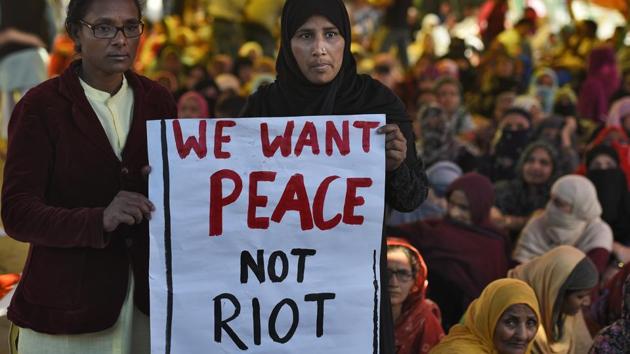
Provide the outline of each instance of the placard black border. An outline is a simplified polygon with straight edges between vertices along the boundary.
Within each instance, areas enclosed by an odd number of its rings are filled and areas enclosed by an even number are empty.
[[[166,131],[166,122],[163,118],[161,121],[161,145],[163,176],[163,183],[164,227],[164,236],[165,258],[167,289],[167,300],[165,334],[165,354],[170,354],[171,350],[172,325],[173,305],[173,290],[172,267],[171,232],[170,188],[170,176],[168,154],[168,143]]]

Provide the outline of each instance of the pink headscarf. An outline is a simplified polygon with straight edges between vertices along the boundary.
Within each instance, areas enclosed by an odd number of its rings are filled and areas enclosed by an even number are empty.
[[[611,107],[608,115],[607,124],[608,127],[621,127],[622,124],[621,119],[626,116],[630,114],[630,97],[624,97],[615,101]]]
[[[608,111],[610,98],[617,89],[619,85],[620,80],[616,62],[615,51],[610,47],[604,46],[593,49],[589,56],[587,77],[581,87],[578,102],[578,111],[582,117],[598,122],[605,122]]]
[[[198,106],[200,112],[198,117],[178,117],[181,118],[205,118],[209,117],[209,113],[208,104],[205,98],[200,94],[194,91],[188,91],[182,95],[178,101],[177,107],[178,109],[178,116],[180,115],[179,113],[184,106],[184,102],[189,99],[194,99]]]

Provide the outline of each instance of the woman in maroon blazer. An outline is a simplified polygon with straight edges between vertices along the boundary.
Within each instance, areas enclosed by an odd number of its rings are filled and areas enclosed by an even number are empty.
[[[51,352],[67,353],[138,352],[130,347],[141,321],[145,326],[144,334],[139,336],[144,347],[148,348],[148,219],[153,208],[147,197],[146,168],[148,164],[145,124],[148,119],[176,118],[176,105],[170,94],[158,84],[130,71],[143,27],[138,0],[72,0],[69,5],[66,26],[81,57],[60,76],[31,89],[14,109],[9,126],[9,143],[2,194],[2,217],[6,231],[11,237],[30,244],[29,257],[8,312],[9,319],[20,328],[20,351],[32,352],[45,346]]]

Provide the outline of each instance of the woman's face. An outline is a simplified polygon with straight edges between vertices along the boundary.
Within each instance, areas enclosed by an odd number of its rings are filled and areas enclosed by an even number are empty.
[[[512,106],[516,98],[516,93],[511,91],[507,91],[501,93],[496,96],[494,115],[496,119],[499,119],[508,108]]]
[[[570,202],[567,201],[553,194],[552,194],[550,198],[550,201],[557,209],[566,214],[571,214],[573,210],[573,207]]]
[[[109,76],[123,73],[131,68],[134,61],[140,37],[126,38],[121,30],[117,31],[114,38],[96,38],[93,31],[86,24],[97,30],[102,30],[104,25],[114,26],[120,29],[124,26],[129,29],[136,28],[139,23],[139,14],[137,6],[133,0],[110,0],[106,1],[91,1],[88,9],[76,34],[74,39],[81,47],[82,67],[84,71],[89,71],[91,76]]]
[[[469,202],[464,191],[460,190],[454,190],[450,195],[448,201],[448,207],[447,212],[449,217],[452,219],[468,225],[472,225],[472,219]]]
[[[547,150],[541,148],[537,148],[532,151],[526,159],[523,165],[523,179],[527,184],[536,185],[547,183],[553,171],[553,162]]]
[[[189,98],[184,99],[182,103],[179,108],[178,117],[181,118],[205,118],[201,116],[201,108],[197,99],[191,97],[187,97]]]
[[[531,124],[529,120],[521,114],[515,113],[510,113],[503,118],[502,123],[503,128],[511,131],[515,131],[526,130],[530,128]]]
[[[584,289],[586,290],[581,290],[570,292],[566,294],[563,302],[562,311],[563,314],[571,316],[576,315],[580,311],[582,307],[589,306],[591,301],[590,297],[591,289]]]
[[[617,163],[610,155],[606,154],[600,154],[593,159],[590,163],[588,167],[589,170],[601,170],[614,169],[618,167]]]
[[[501,77],[503,78],[512,76],[514,73],[514,64],[512,60],[505,58],[499,58],[496,63],[496,67],[495,70],[496,76]]]
[[[549,75],[544,74],[544,75],[539,76],[536,82],[539,86],[545,86],[550,88],[553,87],[554,82],[553,78]]]
[[[528,345],[535,337],[538,327],[538,321],[535,313],[527,304],[515,304],[506,309],[500,318],[495,328],[493,340],[495,348],[499,354],[519,354],[526,353]]]
[[[299,68],[302,73],[311,83],[318,84],[325,84],[330,82],[336,77],[340,70],[343,62],[345,41],[341,35],[339,29],[327,19],[321,16],[313,16],[308,19],[295,33],[291,41],[291,49]]]
[[[437,100],[439,104],[447,113],[451,114],[455,112],[459,107],[461,103],[461,99],[459,89],[456,85],[452,84],[442,84],[437,90]]]
[[[399,306],[403,304],[410,292],[414,284],[414,276],[409,258],[405,252],[400,249],[389,250],[387,254],[387,264],[389,276],[389,289],[391,305],[394,306]]]

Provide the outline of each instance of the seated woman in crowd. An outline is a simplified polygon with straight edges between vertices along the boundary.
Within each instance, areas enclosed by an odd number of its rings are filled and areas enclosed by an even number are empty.
[[[448,328],[459,321],[465,310],[472,300],[478,297],[484,287],[492,281],[505,276],[509,267],[508,254],[509,246],[506,238],[490,221],[489,216],[494,200],[493,186],[487,178],[475,173],[468,173],[454,181],[446,193],[448,202],[447,214],[443,219],[430,220],[399,226],[405,236],[415,248],[422,250],[424,259],[429,267],[429,282],[431,286],[428,290],[428,296],[436,301],[442,310],[444,328]]]
[[[534,211],[544,208],[549,200],[551,188],[557,177],[556,163],[557,159],[557,151],[550,145],[541,141],[537,141],[528,145],[521,156],[516,168],[516,177],[511,180],[498,181],[495,185],[496,200],[495,205],[497,209],[493,209],[493,220],[497,225],[506,229],[512,234],[517,234],[522,230]]]
[[[484,289],[479,298],[473,301],[464,315],[463,322],[453,327],[442,341],[431,353],[438,354],[464,353],[469,354],[496,353],[503,354],[530,353],[532,346],[531,342],[535,338],[541,319],[537,298],[535,293],[529,285],[522,281],[514,279],[500,279],[491,283]]]
[[[462,102],[462,88],[460,82],[455,78],[446,76],[439,79],[436,83],[434,89],[438,105],[443,109],[447,121],[456,135],[458,136],[472,132],[475,128],[470,114]]]
[[[194,91],[188,91],[182,95],[179,99],[177,104],[178,114],[178,118],[210,118],[208,108],[208,104],[205,98],[200,94]]]
[[[515,171],[518,160],[530,140],[532,129],[531,117],[528,112],[520,108],[510,108],[504,112],[499,123],[499,128],[494,139],[495,141],[489,154],[483,157],[480,167],[480,172],[488,177],[493,181],[509,180],[515,178]]]
[[[540,140],[545,141],[555,148],[558,153],[558,158],[556,163],[559,175],[566,175],[574,172],[578,166],[580,161],[580,156],[578,152],[576,131],[578,127],[577,120],[573,117],[566,117],[558,115],[553,115],[540,123],[535,130],[533,136],[533,140]]]
[[[523,280],[532,287],[537,296],[541,315],[540,320],[541,326],[535,338],[532,353],[543,354],[555,353],[560,354],[584,353],[592,345],[592,340],[587,328],[581,311],[582,307],[590,305],[590,292],[598,283],[598,273],[592,261],[581,251],[571,246],[559,246],[543,255],[515,268],[508,273],[508,277]]]
[[[418,114],[418,118],[420,126],[420,135],[416,146],[419,154],[423,159],[427,167],[428,167],[439,161],[457,161],[462,154],[463,148],[463,144],[457,137],[453,125],[448,122],[446,115],[443,109],[436,105],[429,105],[421,108]]]
[[[434,164],[426,170],[429,186],[429,192],[426,200],[415,210],[411,212],[400,212],[396,210],[392,210],[387,220],[387,225],[399,225],[423,220],[441,218],[446,214],[447,205],[446,194],[449,185],[456,179],[462,175],[462,171],[460,167],[454,163],[449,161],[441,161]]]
[[[602,211],[595,188],[591,182],[585,177],[576,175],[569,175],[561,178],[554,183],[551,192],[551,198],[544,212],[533,217],[523,229],[514,252],[514,260],[522,263],[544,254],[558,245],[568,245],[573,246],[586,253],[595,264],[600,273],[605,270],[612,250],[613,238],[612,231],[608,225],[600,218]]]
[[[425,294],[427,286],[427,267],[419,252],[405,240],[396,238],[387,238],[387,267],[389,275],[389,284],[390,298],[395,328],[395,336],[396,354],[415,354],[426,353],[440,341],[444,334],[440,321],[440,310],[435,303],[425,298]]]
[[[623,301],[621,305],[621,317],[613,323],[602,330],[594,339],[594,343],[590,352],[592,354],[609,354],[626,353],[630,352],[630,274],[624,279],[623,292]]]
[[[624,297],[623,288],[624,282],[630,274],[630,263],[626,263],[622,268],[618,270],[610,279],[606,280],[595,295],[596,296],[588,310],[584,312],[584,316],[591,334],[595,335],[603,328],[610,325],[622,317],[622,302]]]
[[[529,88],[529,94],[537,98],[541,104],[542,109],[544,113],[544,116],[548,117],[552,113],[554,104],[554,99],[558,90],[558,79],[556,74],[552,68],[542,68],[537,70],[532,77]]]
[[[602,207],[602,218],[611,228],[613,232],[615,242],[630,246],[630,214],[630,194],[627,186],[625,173],[619,166],[619,157],[617,151],[612,147],[605,145],[598,145],[586,153],[586,165],[587,171],[586,176],[593,184],[597,191],[598,199]]]

